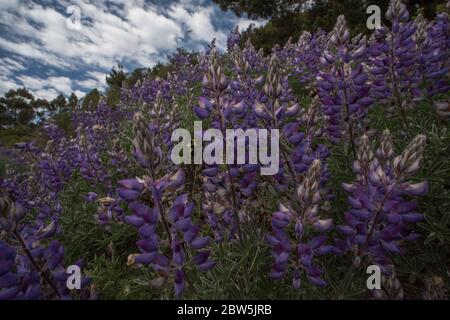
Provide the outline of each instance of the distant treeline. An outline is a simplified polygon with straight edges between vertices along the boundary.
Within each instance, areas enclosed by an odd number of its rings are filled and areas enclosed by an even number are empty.
[[[224,10],[231,10],[239,16],[245,14],[251,18],[268,19],[268,23],[262,27],[256,28],[244,33],[244,41],[250,37],[253,44],[256,48],[263,48],[267,54],[276,44],[284,45],[290,37],[296,41],[304,30],[313,31],[320,29],[331,31],[339,15],[345,14],[349,26],[355,33],[369,33],[366,24],[368,16],[365,11],[369,5],[378,5],[385,14],[390,0],[251,0],[213,0]],[[407,0],[403,2],[408,5],[409,13],[416,15],[419,11],[426,17],[431,19],[442,4],[443,0]]]

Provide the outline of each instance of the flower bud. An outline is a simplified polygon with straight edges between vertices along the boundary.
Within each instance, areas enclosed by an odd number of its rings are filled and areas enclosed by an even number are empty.
[[[388,10],[386,14],[386,19],[392,22],[397,21],[395,22],[403,21],[407,20],[409,17],[409,13],[405,5],[406,4],[403,4],[402,0],[391,0]]]
[[[381,143],[379,148],[376,153],[379,160],[384,161],[384,162],[388,161],[393,157],[394,153],[392,139],[389,129],[385,129],[381,137]]]
[[[395,176],[398,178],[402,178],[406,176],[410,175],[416,172],[419,168],[420,162],[422,159],[426,141],[426,135],[417,135],[414,139],[406,148],[401,155],[396,157],[393,162]]]

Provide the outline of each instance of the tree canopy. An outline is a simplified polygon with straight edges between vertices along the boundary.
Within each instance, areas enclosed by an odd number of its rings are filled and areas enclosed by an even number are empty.
[[[308,6],[309,0],[213,0],[219,5],[222,10],[230,10],[239,16],[246,14],[252,19],[261,18],[270,18],[280,16],[282,16],[296,12],[300,12],[306,6]]]
[[[339,15],[345,14],[349,26],[355,34],[369,32],[366,26],[366,22],[368,17],[366,10],[369,5],[378,5],[385,14],[390,0],[316,0],[312,1],[308,0],[293,0],[281,1],[259,0],[213,0],[224,10],[230,10],[239,15],[247,14],[250,18],[260,18],[269,19],[268,23],[264,26],[250,30],[244,34],[244,41],[249,37],[257,48],[263,48],[267,54],[275,44],[283,45],[291,37],[296,40],[304,30],[311,31],[322,29],[328,31],[332,29]],[[427,18],[433,18],[438,3],[443,2],[438,0],[409,0],[404,2],[408,5],[408,8],[414,15],[420,7]]]
[[[92,89],[83,99],[82,104],[82,109],[85,110],[94,110],[100,101],[101,96],[100,92],[96,89]]]
[[[239,16],[246,14],[252,19],[261,18],[265,19],[270,18],[279,18],[294,14],[304,13],[310,11],[321,11],[325,8],[328,13],[332,13],[337,8],[341,9],[340,15],[344,13],[350,18],[349,10],[350,11],[360,17],[365,14],[365,9],[370,5],[377,5],[384,9],[389,5],[389,0],[299,0],[212,0],[219,5],[222,10],[230,10]],[[440,1],[426,0],[406,0],[404,2],[413,10],[416,6],[425,7],[428,13],[433,13],[436,5]]]
[[[33,96],[26,88],[20,88],[16,90],[10,89],[0,100],[0,120],[2,125],[15,125],[19,124],[26,125],[30,123],[33,119],[35,115],[35,110],[36,102]]]

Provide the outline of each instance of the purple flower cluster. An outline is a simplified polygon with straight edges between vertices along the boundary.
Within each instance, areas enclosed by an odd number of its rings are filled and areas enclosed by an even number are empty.
[[[365,127],[365,120],[368,109],[374,101],[370,96],[370,87],[368,84],[368,74],[364,68],[363,63],[367,55],[366,37],[359,37],[351,41],[349,29],[347,28],[345,17],[340,15],[328,44],[329,49],[325,50],[320,60],[321,63],[324,67],[319,72],[316,83],[319,97],[323,106],[323,112],[327,118],[327,131],[330,142],[336,143],[342,138],[349,140],[354,149],[354,140],[358,131],[364,131]]]
[[[273,248],[272,254],[274,259],[270,276],[275,279],[280,279],[284,277],[288,270],[292,270],[293,287],[297,289],[301,287],[301,275],[303,271],[311,284],[322,287],[326,285],[325,281],[322,277],[323,272],[319,266],[314,263],[314,258],[335,252],[334,246],[327,244],[327,238],[326,233],[330,231],[333,227],[333,219],[319,219],[319,212],[321,197],[321,173],[322,169],[321,161],[316,159],[311,165],[305,175],[302,183],[297,190],[296,198],[291,201],[295,208],[280,204],[279,210],[272,215],[272,235],[268,235],[266,238]],[[289,235],[292,231],[295,236],[292,240]]]
[[[232,32],[230,32],[227,38],[227,48],[228,52],[231,52],[234,48],[235,46],[239,46],[239,45],[241,41],[241,35],[239,31],[239,26],[236,26]]]
[[[322,31],[317,33],[311,34],[310,32],[304,31],[300,37],[295,47],[293,55],[293,62],[295,66],[294,73],[299,79],[301,84],[314,87],[315,78],[319,71],[320,62],[320,58],[326,47],[326,33]]]
[[[378,100],[385,101],[388,107],[395,106],[403,122],[404,129],[408,130],[409,127],[406,112],[415,102],[421,98],[419,71],[417,61],[418,54],[414,38],[416,32],[416,28],[408,12],[406,7],[401,0],[392,0],[389,7],[386,17],[391,23],[391,28],[383,26],[375,31],[370,48],[370,67],[373,78],[373,84],[374,96]]]
[[[51,240],[58,230],[57,221],[52,221],[46,225],[41,225],[42,221],[26,222],[25,218],[27,214],[24,207],[18,203],[13,201],[7,196],[1,196],[0,201],[0,233],[7,241],[0,240],[0,300],[9,299],[71,299],[72,295],[66,284],[68,276],[64,263],[64,247],[56,240]],[[80,285],[84,288],[89,284],[90,280],[83,277]],[[86,298],[89,293],[85,290],[80,293]],[[76,264],[81,268],[83,263],[80,259]]]
[[[367,258],[371,262],[380,266],[383,273],[390,275],[393,263],[390,256],[404,253],[403,244],[407,241],[413,241],[418,239],[419,235],[414,232],[413,225],[423,220],[423,215],[417,212],[417,204],[410,198],[425,195],[428,189],[427,182],[414,183],[407,180],[419,169],[423,153],[426,137],[419,134],[405,149],[400,155],[395,156],[389,130],[383,133],[380,146],[376,152],[372,152],[372,146],[367,136],[362,137],[353,169],[357,176],[356,182],[348,184],[343,184],[343,189],[352,194],[347,198],[351,208],[344,216],[344,224],[336,226],[336,230],[346,237],[345,243],[340,242],[342,249],[349,248],[355,255],[355,263],[360,264],[362,258]]]
[[[241,90],[241,83],[236,81],[231,84],[229,79],[225,75],[217,51],[213,48],[208,57],[208,68],[202,81],[203,87],[203,96],[199,98],[199,105],[194,107],[194,111],[200,119],[210,119],[212,128],[219,130],[225,138],[225,129],[230,126],[237,128],[241,122],[244,126],[249,122],[247,109],[252,98],[249,93]],[[232,235],[237,231],[237,237],[241,240],[240,219],[238,213],[242,204],[241,195],[238,190],[235,182],[241,176],[248,181],[241,185],[247,189],[247,193],[251,194],[251,188],[257,187],[250,182],[254,168],[244,168],[242,173],[240,166],[227,164],[222,170],[217,164],[205,165],[203,172],[204,178],[203,186],[206,196],[206,201],[203,205],[203,209],[216,233],[216,240],[221,240],[227,230]],[[235,65],[242,75],[241,81],[243,86],[252,86],[252,80],[247,78],[249,67],[239,49],[236,45],[233,51],[236,59]],[[231,88],[233,87],[239,101],[233,96]]]
[[[209,257],[210,251],[206,249],[210,241],[210,237],[201,235],[199,226],[193,223],[192,218],[194,204],[188,201],[188,197],[186,193],[175,196],[177,191],[183,187],[185,180],[185,174],[181,168],[176,171],[168,158],[169,148],[162,148],[165,137],[162,127],[167,125],[166,121],[159,122],[157,118],[149,124],[141,112],[137,112],[134,118],[134,131],[135,137],[133,141],[134,154],[140,166],[145,169],[147,174],[140,178],[127,179],[119,181],[118,196],[128,203],[128,207],[133,214],[125,216],[124,221],[137,228],[141,239],[136,243],[141,253],[129,256],[129,265],[149,265],[161,276],[153,281],[154,286],[160,286],[172,279],[177,297],[182,294],[185,287],[185,279],[189,282],[185,264],[191,262],[196,265],[199,271],[206,271],[212,268],[215,264]],[[149,114],[158,115],[158,100]],[[190,261],[187,257],[187,250],[196,253]],[[159,225],[163,232],[158,234]]]

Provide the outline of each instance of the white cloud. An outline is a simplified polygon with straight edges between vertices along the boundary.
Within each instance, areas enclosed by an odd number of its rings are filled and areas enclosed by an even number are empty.
[[[154,56],[162,51],[173,50],[178,46],[182,31],[176,22],[166,17],[154,7],[149,8],[126,6],[122,18],[106,10],[107,7],[98,2],[88,3],[81,1],[74,1],[80,6],[82,17],[82,26],[80,30],[72,30],[66,27],[67,16],[62,12],[50,7],[46,7],[33,3],[28,6],[21,4],[14,10],[7,10],[0,13],[0,18],[4,24],[8,26],[19,36],[31,40],[20,42],[0,36],[0,45],[3,49],[56,67],[74,69],[81,65],[88,65],[109,69],[117,62],[126,58],[139,64],[154,65],[156,61]],[[86,18],[91,19],[92,23],[87,22]]]
[[[19,86],[14,79],[14,74],[19,71],[23,70],[25,68],[21,61],[18,61],[8,57],[2,57],[0,60],[0,95],[2,95],[11,89],[17,89]]]
[[[256,25],[255,26],[255,27],[259,27],[267,23],[267,20],[252,20],[244,18],[241,18],[236,25],[238,26],[240,31],[244,31],[252,24]]]
[[[179,4],[171,6],[168,12],[169,16],[179,23],[186,25],[186,26],[190,32],[190,35],[194,40],[209,41],[215,38],[221,43],[226,39],[226,34],[215,29],[212,22],[213,7],[199,7],[195,9],[198,10],[191,13]]]
[[[81,90],[78,90],[74,91],[74,92],[78,99],[80,99],[86,95],[86,92],[80,91]]]
[[[106,88],[106,73],[94,71],[90,71],[86,74],[88,78],[83,80],[77,81],[76,84],[86,89],[93,89],[95,88],[102,89]]]
[[[14,73],[20,71],[24,69],[24,65],[19,61],[6,57],[2,57],[4,58],[0,58],[0,73],[2,78],[6,79],[14,75]]]
[[[11,89],[16,89],[20,87],[16,82],[9,79],[1,75],[0,78],[0,95],[4,95],[5,93]]]
[[[86,80],[77,81],[77,84],[81,87],[87,89],[92,89],[97,87],[98,82],[94,79],[84,79]]]
[[[22,75],[17,77],[17,78],[21,85],[29,89],[33,95],[39,98],[50,100],[54,98],[59,94],[69,95],[73,91],[72,86],[72,80],[67,77],[60,77],[62,76],[43,78],[38,78],[25,75]]]
[[[181,0],[165,7],[152,5],[143,0],[117,0],[113,1],[101,0],[62,0],[57,3],[63,8],[74,4],[80,6],[82,18],[82,30],[72,30],[66,27],[67,13],[47,2],[45,6],[33,2],[2,0],[0,6],[0,28],[4,29],[0,34],[0,48],[15,57],[0,58],[0,95],[9,89],[24,85],[43,97],[61,93],[68,95],[75,89],[88,91],[96,87],[103,90],[106,86],[105,75],[115,64],[126,62],[135,67],[151,67],[168,53],[173,51],[186,41],[196,45],[200,42],[209,42],[215,37],[219,48],[225,48],[228,30],[218,28],[215,19],[223,19],[217,9],[201,0]],[[47,66],[46,78],[41,74],[36,77],[26,70],[27,63],[37,63]],[[239,25],[242,31],[253,21],[235,17],[227,23]],[[60,70],[67,74],[72,72],[79,74],[81,70],[84,74],[73,80],[61,75]]]
[[[21,61],[18,61],[8,57],[4,57],[0,59],[0,66],[3,67],[4,67],[12,71],[17,71],[24,70],[25,68],[25,67]]]
[[[58,91],[52,88],[44,88],[46,89],[32,90],[31,89],[32,94],[37,98],[44,99],[50,101],[57,97],[59,93]]]
[[[5,9],[17,7],[18,3],[19,5],[19,0],[2,0],[0,3],[0,10],[4,10]]]

